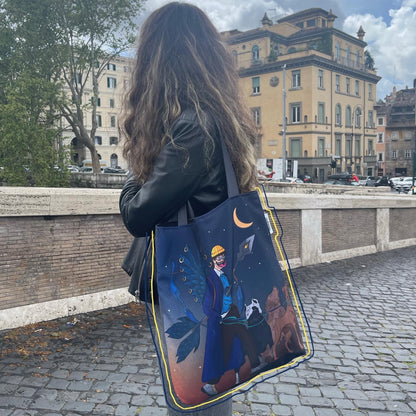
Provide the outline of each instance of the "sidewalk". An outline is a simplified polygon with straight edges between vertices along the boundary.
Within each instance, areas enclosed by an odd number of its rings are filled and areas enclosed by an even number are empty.
[[[254,391],[234,397],[234,415],[316,416],[380,416],[384,415],[407,416],[416,414],[416,246],[336,262],[294,269],[294,276],[314,335],[315,357],[297,368],[256,386]],[[142,305],[131,304],[125,306],[56,320],[17,329],[0,332],[0,416],[117,415],[163,416],[167,414],[155,356]]]

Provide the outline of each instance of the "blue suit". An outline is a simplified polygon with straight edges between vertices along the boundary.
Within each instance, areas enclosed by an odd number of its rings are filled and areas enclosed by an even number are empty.
[[[202,377],[202,381],[212,384],[216,384],[221,376],[227,371],[233,369],[237,371],[244,362],[244,356],[241,341],[235,336],[233,340],[232,351],[228,360],[225,364],[222,346],[223,342],[221,328],[224,290],[220,278],[213,269],[206,279],[206,290],[203,305],[204,312],[207,316],[207,330],[203,372]]]

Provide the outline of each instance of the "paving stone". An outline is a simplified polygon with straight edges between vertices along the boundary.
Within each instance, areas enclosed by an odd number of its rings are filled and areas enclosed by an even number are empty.
[[[312,407],[302,406],[297,406],[293,408],[293,412],[294,416],[315,416],[315,413]]]

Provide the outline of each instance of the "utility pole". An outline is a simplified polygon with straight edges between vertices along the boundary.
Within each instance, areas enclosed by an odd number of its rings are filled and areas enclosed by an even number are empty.
[[[282,169],[283,181],[285,181],[286,177],[286,64],[284,64],[282,68],[283,68],[283,130],[282,151]]]

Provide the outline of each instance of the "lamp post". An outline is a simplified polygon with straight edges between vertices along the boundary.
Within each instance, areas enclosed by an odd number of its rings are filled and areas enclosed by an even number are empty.
[[[356,127],[361,130],[360,118],[364,116],[363,115],[361,111],[360,104],[358,104],[353,107],[351,129],[352,129],[351,142],[350,154],[351,160],[351,165],[353,164],[352,159],[353,161],[353,157],[352,155],[354,149],[354,153],[355,157],[357,157],[355,154],[355,147],[354,128],[354,124],[356,124]],[[363,137],[363,150],[362,159],[364,162],[365,147],[365,143],[364,134]],[[360,114],[356,114],[357,107],[358,108],[360,108]],[[361,150],[361,145],[359,146],[360,150]],[[363,123],[364,125],[364,121],[363,119]]]
[[[283,91],[283,129],[282,150],[282,178],[284,182],[286,178],[286,65],[285,63],[282,67],[283,71],[283,87],[282,85]]]

